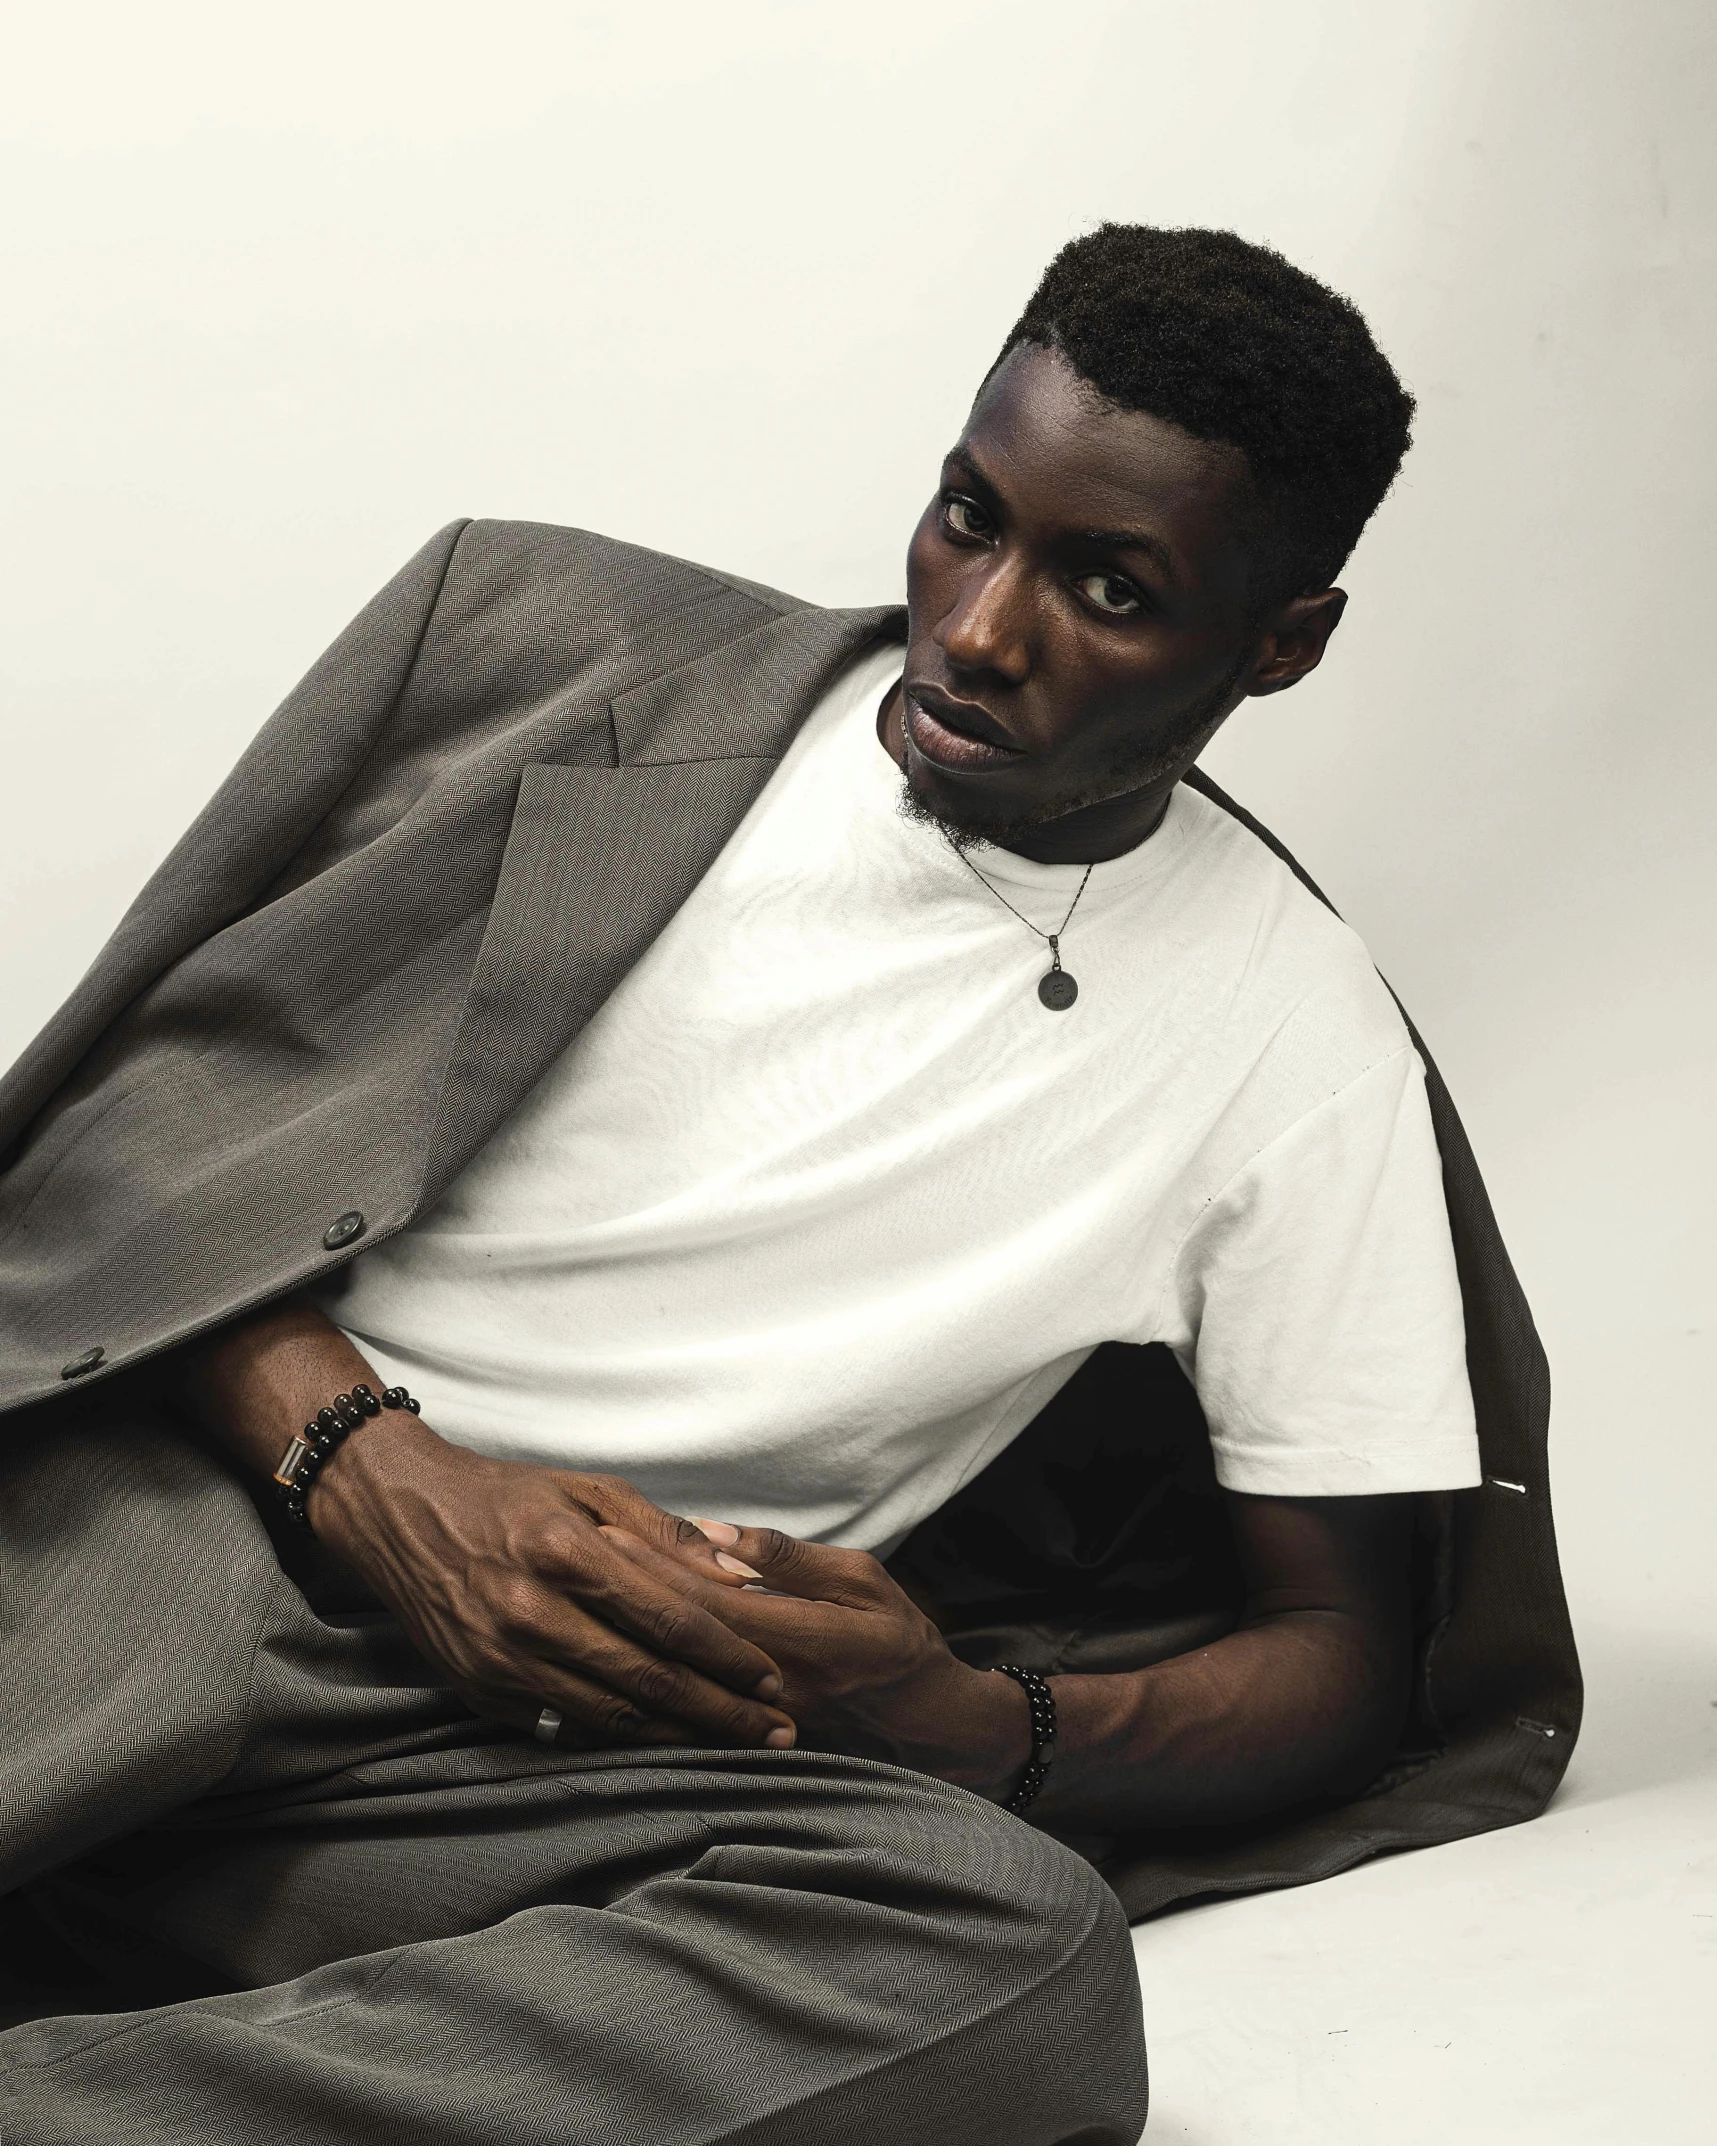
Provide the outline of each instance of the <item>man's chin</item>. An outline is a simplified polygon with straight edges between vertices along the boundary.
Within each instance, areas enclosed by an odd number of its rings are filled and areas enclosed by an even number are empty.
[[[1010,839],[1026,836],[1060,814],[1055,809],[1035,809],[1024,815],[985,814],[963,809],[957,816],[950,806],[919,791],[909,772],[903,775],[898,808],[905,819],[937,830],[958,846],[986,845],[1004,848]]]
[[[904,818],[937,829],[956,845],[1006,848],[1071,815],[1176,776],[1180,767],[1179,755],[1163,754],[1129,768],[1126,774],[1088,792],[1067,796],[1055,796],[1011,814],[982,813],[980,799],[943,802],[925,795],[913,783],[910,767],[903,776],[899,807]]]

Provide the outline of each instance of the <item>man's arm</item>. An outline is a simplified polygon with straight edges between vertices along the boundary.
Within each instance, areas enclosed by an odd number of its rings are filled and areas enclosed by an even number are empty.
[[[1408,1705],[1412,1650],[1407,1551],[1411,1500],[1405,1497],[1290,1499],[1229,1494],[1228,1503],[1248,1592],[1240,1624],[1233,1633],[1194,1652],[1128,1674],[1063,1676],[1052,1680],[1059,1722],[1055,1765],[1034,1810],[1043,1822],[1076,1830],[1209,1824],[1244,1819],[1321,1796],[1358,1794],[1374,1778],[1395,1747]]]
[[[1032,1817],[1075,1833],[1220,1823],[1362,1789],[1390,1755],[1407,1708],[1411,1653],[1407,1558],[1409,1498],[1285,1499],[1229,1495],[1248,1591],[1240,1628],[1205,1648],[1135,1672],[1054,1677],[1058,1722],[1054,1765]],[[934,1624],[873,1558],[762,1531],[719,1528],[717,1538],[771,1590],[732,1592],[732,1579],[695,1583],[710,1606],[780,1663],[802,1743],[903,1763],[1003,1801],[1019,1778],[1031,1748],[1026,1697],[1012,1679],[967,1668],[952,1655]],[[661,1553],[620,1537],[641,1568],[653,1569]]]
[[[386,1601],[423,1654],[480,1714],[528,1728],[546,1703],[560,1709],[577,1739],[600,1744],[792,1742],[890,1760],[1004,1801],[1030,1752],[1026,1700],[1013,1680],[968,1668],[874,1557],[781,1535],[667,1516],[622,1480],[492,1460],[445,1441],[417,1418],[388,1412],[355,1431],[321,1473],[308,1502],[316,1533]],[[1240,1628],[1205,1648],[1133,1673],[1057,1676],[1056,1762],[1033,1816],[1073,1832],[1216,1823],[1364,1787],[1391,1751],[1406,1708],[1410,1654],[1406,1498],[1286,1499],[1229,1496],[1248,1592]],[[181,1400],[254,1481],[266,1480],[292,1432],[337,1392],[376,1375],[322,1313],[290,1303],[233,1327],[179,1359],[173,1373]]]
[[[773,1660],[686,1594],[683,1574],[705,1570],[722,1578],[715,1548],[691,1523],[663,1513],[622,1480],[491,1459],[448,1442],[407,1411],[385,1411],[356,1429],[324,1466],[308,1496],[307,1512],[318,1537],[386,1601],[417,1648],[477,1713],[528,1729],[547,1705],[565,1716],[567,1741],[590,1744],[791,1744],[794,1724],[775,1703],[782,1681]],[[253,1483],[266,1485],[292,1434],[340,1392],[378,1377],[337,1327],[306,1304],[289,1302],[230,1327],[169,1363],[165,1375],[175,1396]],[[600,1530],[617,1523],[662,1553],[663,1570],[642,1574]]]

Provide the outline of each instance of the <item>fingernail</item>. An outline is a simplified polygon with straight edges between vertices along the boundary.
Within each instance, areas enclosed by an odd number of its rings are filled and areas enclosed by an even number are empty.
[[[790,1726],[771,1730],[766,1737],[767,1746],[775,1748],[790,1748],[796,1743],[796,1733]]]
[[[716,1564],[725,1570],[748,1580],[756,1581],[761,1579],[762,1575],[745,1563],[723,1551],[717,1551],[715,1559]]]
[[[740,1540],[740,1530],[731,1524],[700,1518],[693,1516],[693,1523],[710,1541],[730,1546]]]
[[[777,1673],[772,1672],[765,1675],[754,1687],[754,1696],[763,1699],[773,1698],[782,1688],[782,1678]]]

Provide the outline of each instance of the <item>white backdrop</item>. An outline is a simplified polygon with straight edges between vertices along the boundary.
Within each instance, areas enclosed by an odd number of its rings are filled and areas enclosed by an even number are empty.
[[[1085,0],[871,0],[856,12],[779,0],[639,5],[296,0],[292,8],[62,3],[7,31],[0,106],[3,548],[0,1061],[24,1045],[274,702],[363,599],[434,527],[463,512],[578,522],[839,602],[897,594],[905,537],[978,377],[1053,248],[1101,217],[1224,224],[1274,244],[1357,299],[1421,401],[1417,448],[1346,580],[1355,599],[1325,671],[1296,694],[1242,711],[1207,764],[1297,850],[1362,932],[1420,1022],[1463,1110],[1550,1348],[1559,1388],[1554,1451],[1569,1574],[1595,1677],[1586,1793],[1622,1796],[1709,1765],[1713,1741],[1712,936],[1711,552],[1717,16],[1700,0]]]

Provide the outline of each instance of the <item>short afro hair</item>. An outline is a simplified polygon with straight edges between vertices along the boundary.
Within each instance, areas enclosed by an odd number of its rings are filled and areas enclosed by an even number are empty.
[[[1227,443],[1246,454],[1262,509],[1255,595],[1265,606],[1330,586],[1393,480],[1408,446],[1414,403],[1353,305],[1278,254],[1227,231],[1108,223],[1063,247],[1051,263],[996,362],[1025,342],[1057,352],[1109,404],[1163,418],[1203,441]]]

